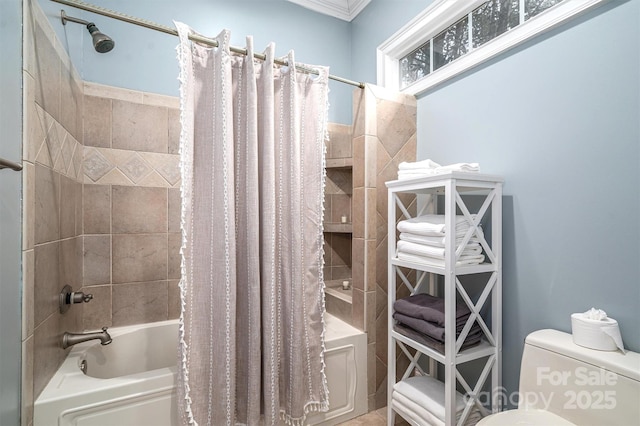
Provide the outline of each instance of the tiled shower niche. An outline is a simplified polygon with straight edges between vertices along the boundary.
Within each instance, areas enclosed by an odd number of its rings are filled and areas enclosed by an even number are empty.
[[[347,322],[352,324],[352,231],[353,227],[352,202],[353,187],[352,170],[352,149],[351,126],[329,123],[329,139],[327,143],[326,162],[325,209],[324,218],[325,260],[324,277],[326,286],[325,297],[326,308],[328,312]],[[342,286],[346,283],[346,289]]]

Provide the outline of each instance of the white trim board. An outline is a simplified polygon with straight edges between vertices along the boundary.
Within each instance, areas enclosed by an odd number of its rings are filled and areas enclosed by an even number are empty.
[[[400,91],[399,60],[436,35],[463,16],[476,8],[487,0],[458,1],[454,0],[437,0],[377,48],[377,84],[386,88],[414,95],[418,95],[494,57],[562,24],[575,17],[611,0],[566,0],[541,14],[532,18],[450,63],[418,80]]]
[[[286,0],[317,12],[350,22],[369,4],[371,0]]]

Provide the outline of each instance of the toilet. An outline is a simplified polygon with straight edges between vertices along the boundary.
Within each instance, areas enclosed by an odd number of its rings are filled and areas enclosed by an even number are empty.
[[[574,344],[571,334],[555,330],[546,329],[533,332],[527,336],[522,357],[519,389],[518,408],[487,416],[476,424],[483,426],[543,425],[614,425],[627,426],[640,424],[640,354],[628,350],[625,355],[619,351],[601,351],[587,348]]]

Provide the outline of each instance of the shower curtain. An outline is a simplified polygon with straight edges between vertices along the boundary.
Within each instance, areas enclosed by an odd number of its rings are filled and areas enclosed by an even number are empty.
[[[328,410],[328,394],[324,369],[324,301],[322,224],[324,189],[324,157],[328,99],[328,68],[313,66],[319,76],[296,71],[293,52],[288,54],[286,67],[274,67],[274,45],[267,46],[265,62],[253,60],[252,38],[247,38],[248,56],[232,55],[229,50],[229,32],[225,30],[217,37],[218,47],[207,47],[188,40],[191,28],[176,22],[180,38],[179,51],[181,95],[182,249],[181,314],[179,354],[178,404],[182,424],[215,425],[304,424],[308,412]]]

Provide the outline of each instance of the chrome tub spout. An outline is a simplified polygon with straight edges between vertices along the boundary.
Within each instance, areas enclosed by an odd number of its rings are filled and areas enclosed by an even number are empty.
[[[65,349],[76,344],[96,339],[100,340],[101,345],[107,345],[112,342],[112,338],[107,331],[107,327],[103,327],[102,331],[98,332],[86,333],[73,333],[65,332],[63,336],[62,345],[63,349]]]

